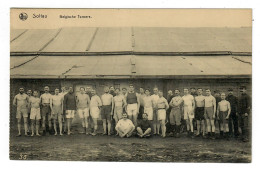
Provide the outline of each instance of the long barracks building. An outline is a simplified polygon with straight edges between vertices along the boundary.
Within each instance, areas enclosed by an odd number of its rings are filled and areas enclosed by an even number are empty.
[[[103,94],[103,85],[113,86],[120,89],[124,87],[128,88],[129,83],[133,83],[137,89],[141,86],[147,88],[152,88],[156,86],[164,91],[164,95],[166,95],[167,90],[171,89],[187,87],[194,87],[209,88],[213,91],[218,90],[226,92],[228,88],[233,88],[235,95],[238,95],[240,85],[246,85],[250,95],[251,93],[252,53],[252,28],[182,28],[149,28],[133,27],[131,28],[69,28],[51,29],[11,30],[10,51],[10,97],[11,103],[20,86],[25,86],[25,91],[29,89],[43,91],[43,86],[49,85],[52,94],[56,87],[60,88],[63,86],[73,86],[75,91],[79,91],[79,87],[84,86],[90,86],[97,90],[98,95]],[[15,119],[15,109],[10,105],[11,113],[11,121]]]

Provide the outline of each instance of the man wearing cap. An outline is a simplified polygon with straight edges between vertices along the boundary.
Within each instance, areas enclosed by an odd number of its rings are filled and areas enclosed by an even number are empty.
[[[231,108],[231,112],[229,118],[229,132],[230,136],[233,136],[233,125],[234,127],[234,135],[236,139],[239,135],[238,128],[238,118],[237,114],[238,115],[237,111],[238,103],[238,99],[237,97],[233,95],[233,90],[234,89],[230,88],[228,90],[228,95],[226,99],[228,101],[229,101]]]
[[[251,107],[251,98],[246,92],[246,88],[247,87],[244,86],[240,87],[241,96],[238,99],[238,111],[240,119],[240,125],[242,132],[242,140],[243,142],[247,142],[249,141],[248,137],[249,135],[248,131],[249,127],[248,124],[249,120],[249,116]]]

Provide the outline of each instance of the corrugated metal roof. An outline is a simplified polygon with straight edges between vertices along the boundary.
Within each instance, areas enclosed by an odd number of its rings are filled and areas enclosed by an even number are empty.
[[[126,78],[133,77],[162,77],[195,76],[194,78],[201,76],[222,76],[226,77],[231,76],[242,76],[249,77],[252,73],[252,65],[246,61],[250,60],[250,57],[239,57],[240,61],[236,59],[236,56],[186,56],[144,56],[118,55],[116,56],[40,56],[22,65],[11,70],[11,78],[62,78],[66,76],[68,78],[102,78],[119,77],[121,76]],[[11,57],[11,66],[29,59],[29,57],[24,57],[23,61],[20,57]],[[133,70],[133,65],[135,66],[135,70]]]
[[[44,47],[43,52],[82,52],[86,51],[87,48],[90,43],[94,33],[95,33],[96,28],[62,28],[58,36],[45,48]]]
[[[224,51],[247,52],[252,52],[251,33],[251,28],[134,28],[135,47],[134,50],[144,52],[190,52],[213,51]]]
[[[240,75],[252,75],[252,67],[250,64],[242,62],[233,58],[230,56],[213,56],[215,57],[209,56],[162,56],[159,58],[156,56],[137,56],[136,61],[137,75],[143,75],[150,76],[148,75],[164,76],[177,75],[175,76],[196,75],[202,75],[200,76],[209,75],[221,75],[225,76]],[[239,57],[242,58],[244,57]]]
[[[33,59],[34,58],[36,57],[34,56],[18,56],[14,57],[11,57],[10,60],[10,68],[18,67],[19,66]]]
[[[24,29],[12,29],[10,32],[10,40],[11,42],[17,38],[26,31],[28,30]]]
[[[252,28],[173,28],[136,28],[138,27],[130,28],[98,28],[98,31],[93,28],[78,28],[62,28],[60,32],[58,30],[29,30],[11,42],[11,52],[36,52],[42,50],[43,52],[86,52],[86,50],[90,52],[120,52],[124,51],[147,52],[200,52],[221,51],[244,52],[252,52]],[[20,34],[21,34],[23,30],[11,30],[11,41]]]
[[[127,51],[132,51],[132,37],[131,28],[99,28],[91,46],[89,50],[91,52],[100,52]]]
[[[130,60],[131,56],[72,56],[74,57],[68,56],[39,56],[33,60],[17,68],[11,69],[11,77],[32,78],[39,78],[43,77],[44,78],[48,77],[53,78],[53,77],[58,78],[63,76],[72,77],[76,76],[79,77],[84,76],[88,76],[93,77],[103,75],[117,76],[131,75],[131,67]],[[11,57],[11,64],[20,59],[20,57]]]

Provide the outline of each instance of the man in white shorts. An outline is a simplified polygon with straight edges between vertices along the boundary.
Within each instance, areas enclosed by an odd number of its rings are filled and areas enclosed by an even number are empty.
[[[31,136],[34,136],[34,127],[36,123],[36,135],[39,136],[40,136],[39,132],[39,128],[41,116],[40,111],[40,98],[38,97],[38,93],[39,92],[35,91],[33,92],[33,96],[30,98],[29,103],[30,108],[31,112],[30,112],[31,128],[32,132]]]
[[[71,133],[71,128],[72,120],[74,117],[76,109],[76,97],[73,91],[73,87],[69,87],[69,92],[64,96],[63,107],[66,112],[67,126],[68,131],[68,135],[72,134]]]
[[[132,134],[135,129],[135,127],[133,123],[130,119],[127,118],[127,114],[125,112],[122,116],[122,119],[119,120],[115,128],[117,132],[118,132],[120,137],[122,138],[126,137],[129,138]]]
[[[97,130],[98,128],[97,121],[100,115],[100,109],[102,105],[102,103],[100,97],[96,95],[96,90],[92,90],[91,92],[92,96],[90,102],[90,114],[93,120],[94,126],[94,130],[92,134],[93,136],[97,135]]]
[[[57,135],[57,129],[56,122],[58,118],[59,126],[60,136],[64,135],[62,133],[62,123],[63,107],[63,96],[59,95],[59,89],[57,88],[55,89],[55,93],[52,97],[50,103],[51,113],[53,121],[55,134],[53,135]]]
[[[215,139],[215,124],[214,124],[216,109],[216,101],[215,96],[214,98],[211,94],[211,91],[208,89],[206,89],[205,104],[205,117],[207,125],[208,134],[208,138]]]
[[[150,91],[151,90],[147,89],[145,91],[145,96],[143,97],[144,109],[144,113],[148,114],[147,115],[147,119],[150,123],[151,122],[150,124],[152,125],[153,119],[153,106],[152,97],[150,95]]]
[[[16,113],[16,117],[18,122],[18,135],[16,136],[21,136],[21,119],[23,116],[24,122],[25,135],[28,136],[28,109],[29,99],[28,95],[24,93],[24,88],[21,87],[19,90],[19,94],[18,94],[14,97],[13,104],[17,109]]]
[[[166,118],[166,111],[169,107],[167,100],[163,97],[163,93],[162,90],[159,90],[158,92],[159,98],[157,102],[157,119],[159,122],[161,127],[162,135],[160,135],[164,138],[166,135],[166,128],[165,124]],[[157,133],[159,133],[158,131]]]
[[[85,89],[84,87],[80,87],[80,93],[77,94],[76,99],[77,105],[77,109],[79,116],[82,121],[82,126],[84,130],[85,131],[79,132],[82,133],[86,133],[87,136],[89,134],[88,130],[89,126],[88,122],[89,120],[89,109],[90,99],[88,94],[86,94]]]
[[[115,89],[116,96],[114,96],[114,118],[116,122],[116,125],[118,121],[122,118],[123,110],[124,109],[126,105],[126,101],[123,95],[120,94],[120,89],[118,88]]]
[[[188,132],[188,136],[194,137],[193,123],[194,115],[194,111],[195,105],[194,98],[193,96],[189,94],[189,90],[188,88],[184,88],[184,96],[182,97],[183,101],[184,120],[186,121],[187,130]]]
[[[49,128],[48,129],[49,133],[51,133],[52,124],[51,123],[51,113],[50,104],[50,100],[52,96],[49,92],[49,88],[50,87],[46,86],[44,88],[44,95],[43,93],[40,97],[42,109],[41,110],[42,125],[43,131],[43,135],[46,135],[46,118],[47,116],[48,124]]]
[[[160,124],[158,120],[157,119],[157,110],[156,108],[158,99],[159,99],[158,93],[158,89],[156,86],[153,90],[154,94],[152,95],[151,96],[153,104],[153,134],[156,135],[156,134],[159,135],[160,129]]]
[[[137,125],[137,116],[139,112],[140,103],[139,99],[139,95],[134,91],[134,87],[131,83],[129,86],[129,91],[126,95],[127,109],[128,118],[133,122],[136,127]]]

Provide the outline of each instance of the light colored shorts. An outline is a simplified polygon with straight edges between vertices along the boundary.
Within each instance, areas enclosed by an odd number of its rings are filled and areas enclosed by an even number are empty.
[[[181,108],[179,107],[174,107],[176,108],[172,108],[170,114],[169,118],[170,120],[170,124],[173,125],[181,125]]]
[[[98,119],[100,115],[100,109],[97,107],[91,107],[90,110],[90,114],[93,119]]]
[[[41,119],[40,108],[31,108],[30,117],[31,120],[40,120]]]
[[[184,120],[191,119],[195,118],[194,117],[194,113],[193,108],[192,106],[184,106]]]
[[[145,107],[144,109],[144,113],[147,113],[148,117],[148,120],[151,120],[149,121],[153,120],[153,108],[151,107]]]
[[[21,119],[23,116],[23,118],[27,118],[28,116],[28,112],[27,108],[25,109],[17,109],[16,116],[17,119]]]
[[[158,109],[157,117],[157,121],[158,119],[159,121],[162,120],[166,120],[166,110],[164,109]]]
[[[132,115],[136,116],[137,114],[137,103],[133,103],[135,104],[128,104],[127,107],[127,114],[130,116],[134,116]]]
[[[89,108],[84,108],[86,109],[78,109],[78,112],[79,116],[81,119],[89,117]]]
[[[75,112],[75,110],[66,110],[66,118],[70,119],[68,118],[74,118]]]
[[[50,113],[55,114],[62,114],[62,107],[60,106],[53,106],[52,108],[52,112]]]
[[[119,120],[122,118],[123,111],[123,107],[119,106],[115,106],[114,111],[114,119]]]

